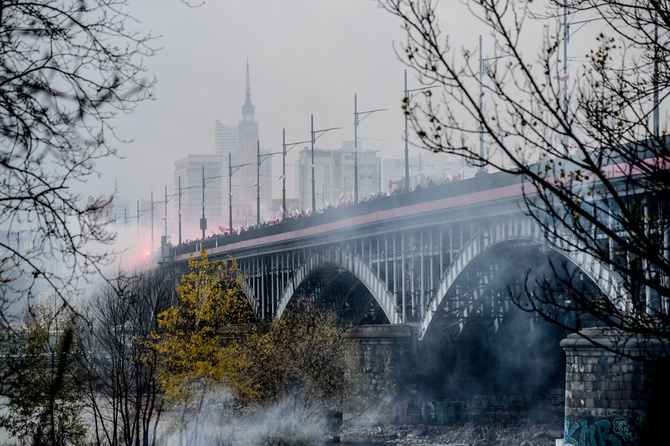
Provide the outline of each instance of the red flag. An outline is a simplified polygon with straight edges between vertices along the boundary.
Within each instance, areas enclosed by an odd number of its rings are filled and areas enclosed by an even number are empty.
[[[448,174],[444,179],[444,183],[451,183],[452,181],[451,177]]]
[[[462,168],[454,178],[453,181],[458,181],[462,179],[463,175],[463,170]]]

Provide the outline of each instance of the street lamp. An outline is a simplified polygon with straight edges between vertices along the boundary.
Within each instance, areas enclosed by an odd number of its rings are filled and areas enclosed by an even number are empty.
[[[206,233],[207,225],[207,220],[205,214],[205,176],[204,171],[205,167],[203,163],[202,170],[202,216],[200,220],[200,228],[202,231],[202,241],[204,242]]]
[[[232,177],[233,173],[237,171],[241,167],[253,165],[255,163],[246,163],[238,165],[232,166],[232,157],[231,153],[228,153],[228,157],[229,175],[228,173],[229,181],[229,231],[232,232],[233,225],[232,208]]]
[[[437,85],[433,85],[424,87],[417,88],[409,90],[407,84],[407,70],[404,70],[404,81],[405,89],[404,87],[405,108],[406,106],[405,115],[405,134],[404,132],[405,144],[405,190],[409,192],[409,160],[408,137],[408,115],[410,112],[410,100],[414,97],[421,91],[437,87]],[[418,92],[410,97],[409,94],[411,92]]]
[[[312,211],[316,211],[316,199],[315,180],[314,147],[316,139],[325,133],[332,130],[340,129],[342,127],[336,127],[319,130],[314,130],[314,124],[313,113],[311,116],[311,178],[312,200]],[[315,135],[318,133],[318,136]]]
[[[578,21],[568,22],[568,4],[567,0],[564,0],[563,33],[563,49],[564,53],[563,68],[563,74],[555,77],[559,80],[563,82],[563,92],[564,100],[563,115],[566,128],[568,124],[569,105],[568,94],[568,81],[569,77],[568,66],[568,45],[571,35],[575,33],[584,26],[593,21],[600,20],[603,18],[595,18]],[[566,156],[569,155],[569,139],[567,130],[565,130],[563,140],[564,152]],[[581,26],[571,33],[569,27],[575,24],[580,24]]]
[[[484,62],[488,61],[492,61],[494,62],[498,60],[509,56],[510,55],[495,56],[487,58],[483,58],[482,41],[482,37],[480,34],[479,39],[479,85],[480,89],[479,100],[479,111],[480,115],[483,115],[483,82]],[[480,146],[479,155],[481,164],[480,169],[484,169],[484,135],[483,116],[481,117],[479,127]]]
[[[261,164],[263,160],[270,156],[275,155],[282,153],[283,152],[276,152],[268,153],[261,155],[260,150],[260,142],[261,141],[257,140],[257,225],[260,225],[260,176]]]
[[[359,122],[369,115],[376,112],[388,110],[386,109],[378,109],[360,112],[358,112],[357,107],[357,96],[355,93],[354,98],[354,130],[355,134],[354,143],[354,203],[357,204],[358,202],[359,191],[358,188],[358,171],[357,150],[358,132],[358,128]],[[359,115],[364,115],[360,118],[359,120]]]
[[[167,238],[167,208],[168,200],[176,196],[178,199],[178,243],[181,244],[182,242],[182,218],[181,205],[182,191],[197,187],[199,186],[193,186],[183,189],[182,190],[181,183],[181,175],[178,178],[178,193],[169,195],[167,193],[167,186],[165,186],[164,212],[165,228],[165,232],[164,234]]]
[[[205,177],[204,171],[205,167],[203,163],[202,170],[202,216],[200,220],[200,228],[202,231],[202,240],[204,241],[205,237],[205,233],[207,228],[207,219],[205,215],[205,190],[206,180],[208,181],[219,178],[222,178],[226,175],[219,175],[211,177]]]
[[[140,209],[140,200],[137,200],[136,211],[136,216],[126,216],[126,221],[130,218],[136,218],[137,229],[138,231],[138,237],[139,235],[140,223],[140,219],[141,215],[148,211],[150,212],[150,216],[151,240],[151,252],[153,252],[154,244],[153,236],[154,234],[154,216],[153,212],[156,205],[153,198],[153,192],[152,190],[151,195],[150,207],[145,209]]]
[[[305,144],[311,141],[303,141],[292,143],[286,143],[285,132],[285,128],[283,129],[282,146],[282,156],[283,154],[282,163],[282,211],[283,213],[287,212],[286,203],[286,170],[285,172],[286,164],[286,158],[287,152],[299,144]],[[291,146],[287,148],[288,144]]]

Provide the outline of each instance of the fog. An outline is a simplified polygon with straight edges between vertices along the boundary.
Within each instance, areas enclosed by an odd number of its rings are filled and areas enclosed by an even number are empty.
[[[404,151],[404,117],[401,108],[404,91],[404,66],[395,52],[401,51],[405,34],[399,20],[379,8],[375,0],[252,2],[245,0],[211,1],[193,9],[178,0],[144,0],[130,3],[130,12],[138,21],[135,26],[160,36],[153,44],[162,48],[158,55],[146,61],[149,73],[158,79],[154,100],[140,104],[134,113],[117,119],[115,131],[119,137],[133,142],[117,145],[122,159],[102,161],[99,166],[103,178],[94,186],[104,192],[117,188],[120,196],[132,204],[137,200],[148,199],[152,190],[161,197],[165,185],[174,194],[174,162],[189,154],[214,153],[214,128],[216,119],[228,126],[237,126],[242,117],[241,108],[245,100],[246,63],[249,62],[251,95],[259,128],[261,147],[273,152],[281,149],[283,128],[288,142],[309,140],[310,136],[310,115],[314,115],[315,129],[342,127],[319,138],[316,148],[339,149],[343,140],[354,140],[354,94],[358,96],[358,110],[388,109],[362,121],[357,132],[364,148],[378,150],[381,158],[402,158]],[[478,35],[485,29],[474,22],[466,26],[452,6],[442,19],[452,34],[474,49],[478,44]],[[273,172],[281,172],[281,157],[272,157]],[[410,72],[408,83],[409,89],[421,86]],[[287,164],[295,162],[299,149],[289,153]],[[294,186],[289,178],[288,195],[295,196]],[[278,185],[273,191],[274,198],[282,196]],[[420,152],[412,147],[411,154]]]

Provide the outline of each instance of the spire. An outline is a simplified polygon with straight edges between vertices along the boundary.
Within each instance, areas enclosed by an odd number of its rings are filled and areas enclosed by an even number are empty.
[[[247,101],[250,101],[250,84],[249,65],[248,59],[247,57],[246,66],[246,95]]]
[[[249,65],[248,59],[247,58],[246,67],[246,89],[245,102],[242,108],[243,116],[244,121],[253,121],[254,117],[254,110],[255,108],[252,103],[251,100],[250,82]]]

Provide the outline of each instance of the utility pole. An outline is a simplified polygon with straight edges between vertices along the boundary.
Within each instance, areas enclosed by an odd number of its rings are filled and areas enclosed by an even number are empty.
[[[314,130],[314,119],[312,113],[311,118],[311,178],[312,200],[312,212],[316,211],[316,201],[315,178],[315,167],[314,148],[316,139],[325,133],[332,130],[340,129],[340,127],[336,127],[319,130]],[[320,135],[316,136],[317,132]]]
[[[232,190],[232,179],[233,173],[242,167],[247,166],[254,164],[255,163],[246,163],[238,165],[232,166],[232,157],[231,153],[228,153],[228,158],[229,158],[228,162],[229,170],[228,174],[229,182],[229,232],[232,233],[233,228],[232,195],[233,197]]]
[[[410,187],[409,166],[408,133],[408,116],[411,111],[410,102],[413,97],[421,91],[437,87],[436,85],[427,86],[409,90],[407,80],[407,70],[404,70],[404,94],[406,111],[405,109],[405,130],[404,134],[405,154],[405,190],[409,191]],[[409,92],[418,92],[410,97]]]
[[[358,170],[358,128],[359,124],[364,118],[373,113],[380,111],[384,111],[387,109],[380,109],[358,112],[357,105],[357,96],[355,93],[354,98],[354,140],[354,150],[353,154],[354,160],[354,202],[356,205],[359,201]],[[364,115],[360,118],[359,120],[359,115]]]
[[[202,216],[200,220],[200,228],[202,231],[202,241],[204,242],[207,226],[207,220],[205,214],[205,167],[203,163],[202,170]]]
[[[183,243],[182,242],[182,222],[181,201],[182,192],[181,185],[181,178],[179,175],[178,180],[178,230],[179,244]]]
[[[257,181],[256,185],[257,191],[257,225],[260,225],[260,177],[261,163],[260,146],[260,142],[261,141],[257,140]]]
[[[285,127],[282,132],[283,136],[282,137],[282,192],[282,208],[284,213],[287,212],[286,201],[286,157],[288,152],[293,148],[299,144],[305,144],[311,141],[301,141],[293,143],[286,143]],[[290,145],[290,147],[286,147]]]

